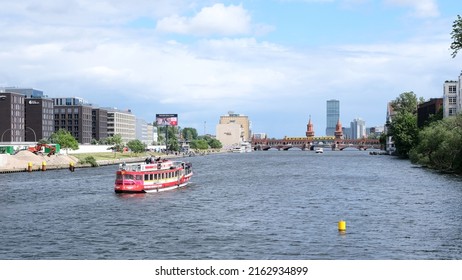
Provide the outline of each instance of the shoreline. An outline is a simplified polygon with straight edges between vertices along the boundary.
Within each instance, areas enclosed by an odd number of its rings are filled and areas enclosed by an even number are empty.
[[[96,167],[113,165],[117,165],[123,163],[128,163],[143,162],[148,155],[133,157],[96,160],[97,166],[93,166],[89,163],[79,163],[79,160],[71,154],[67,155],[60,154],[49,157],[42,155],[37,155],[30,153],[23,157],[16,158],[16,155],[0,155],[0,174],[24,172],[42,172],[65,169],[71,169],[72,166],[75,169]],[[188,155],[163,154],[161,155],[156,155],[167,159],[191,157]],[[192,155],[195,156],[201,156],[213,154],[225,153],[227,151],[209,151],[202,153]]]

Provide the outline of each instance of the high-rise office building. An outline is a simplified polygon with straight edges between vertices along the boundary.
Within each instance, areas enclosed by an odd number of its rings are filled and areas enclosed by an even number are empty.
[[[359,118],[355,118],[351,123],[351,139],[360,139],[367,136],[366,133],[366,128],[365,121]]]
[[[330,100],[327,100],[326,105],[326,136],[334,136],[337,122],[339,121],[340,115],[340,105],[338,100],[332,100],[334,99]]]

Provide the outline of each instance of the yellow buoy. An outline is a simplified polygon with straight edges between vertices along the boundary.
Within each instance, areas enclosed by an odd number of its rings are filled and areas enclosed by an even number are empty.
[[[42,171],[46,171],[46,161],[43,161],[42,164],[41,169]]]
[[[74,172],[75,169],[74,164],[75,163],[71,162],[69,164],[69,170],[72,172]]]
[[[31,172],[32,170],[32,166],[33,166],[32,162],[28,162],[28,170],[27,168],[28,172]]]
[[[341,219],[338,223],[338,230],[341,232],[345,232],[346,230],[346,221],[342,220]]]

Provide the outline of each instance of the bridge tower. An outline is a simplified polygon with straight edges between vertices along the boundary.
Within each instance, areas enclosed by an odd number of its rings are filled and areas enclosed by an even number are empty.
[[[342,139],[343,139],[343,133],[342,126],[340,122],[340,119],[338,119],[336,126],[334,136],[335,134],[335,139],[336,141]]]
[[[314,137],[314,132],[313,125],[311,121],[311,116],[310,114],[308,125],[307,123],[307,128],[306,135],[309,139],[310,138]]]

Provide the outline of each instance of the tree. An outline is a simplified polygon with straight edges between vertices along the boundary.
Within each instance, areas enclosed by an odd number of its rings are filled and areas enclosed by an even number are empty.
[[[136,153],[140,153],[145,151],[146,149],[146,145],[139,140],[137,138],[136,140],[132,140],[127,143],[127,147],[132,151]]]
[[[418,137],[417,114],[417,107],[420,102],[423,102],[422,98],[418,99],[413,91],[408,92],[403,92],[399,97],[392,101],[391,105],[395,112],[396,113],[389,125],[389,129],[388,136],[392,136],[395,146],[397,155],[405,158],[409,157],[409,153],[413,147],[417,146]]]
[[[418,100],[416,94],[412,91],[408,92],[404,92],[399,95],[394,101],[392,101],[391,105],[393,109],[396,113],[409,112],[415,114],[417,111],[418,104],[423,102],[423,100],[422,99]]]
[[[194,128],[184,128],[182,131],[182,133],[183,139],[191,141],[197,139],[198,135],[197,130]]]
[[[412,162],[420,164],[442,171],[448,171],[462,173],[462,146],[460,145],[462,142],[462,115],[458,115],[456,116],[447,118],[432,123],[423,129],[419,134],[419,144],[411,151],[410,156]]]
[[[390,129],[389,134],[393,136],[393,140],[396,148],[397,155],[405,158],[409,158],[409,153],[413,147],[415,147],[417,143],[418,137],[417,116],[409,112],[402,112],[394,116],[393,120],[390,124]]]
[[[221,149],[223,145],[222,144],[218,139],[211,139],[208,142],[208,146],[209,144],[210,148],[215,149]]]
[[[452,58],[455,58],[459,50],[462,49],[462,17],[459,15],[457,15],[457,19],[453,22],[451,36],[451,38],[453,41],[450,46],[450,49],[454,51],[452,53]]]
[[[198,149],[205,150],[209,148],[209,146],[206,140],[201,139],[199,140],[195,140],[191,141],[190,146],[193,149]]]
[[[60,148],[66,149],[66,153],[68,149],[77,150],[79,147],[78,141],[70,134],[70,132],[64,129],[60,129],[52,134],[50,137],[50,142],[53,143],[58,144],[62,147]]]
[[[111,137],[106,138],[106,140],[107,144],[111,145],[115,145],[114,146],[115,151],[122,151],[123,147],[122,138],[120,134],[116,134]]]

